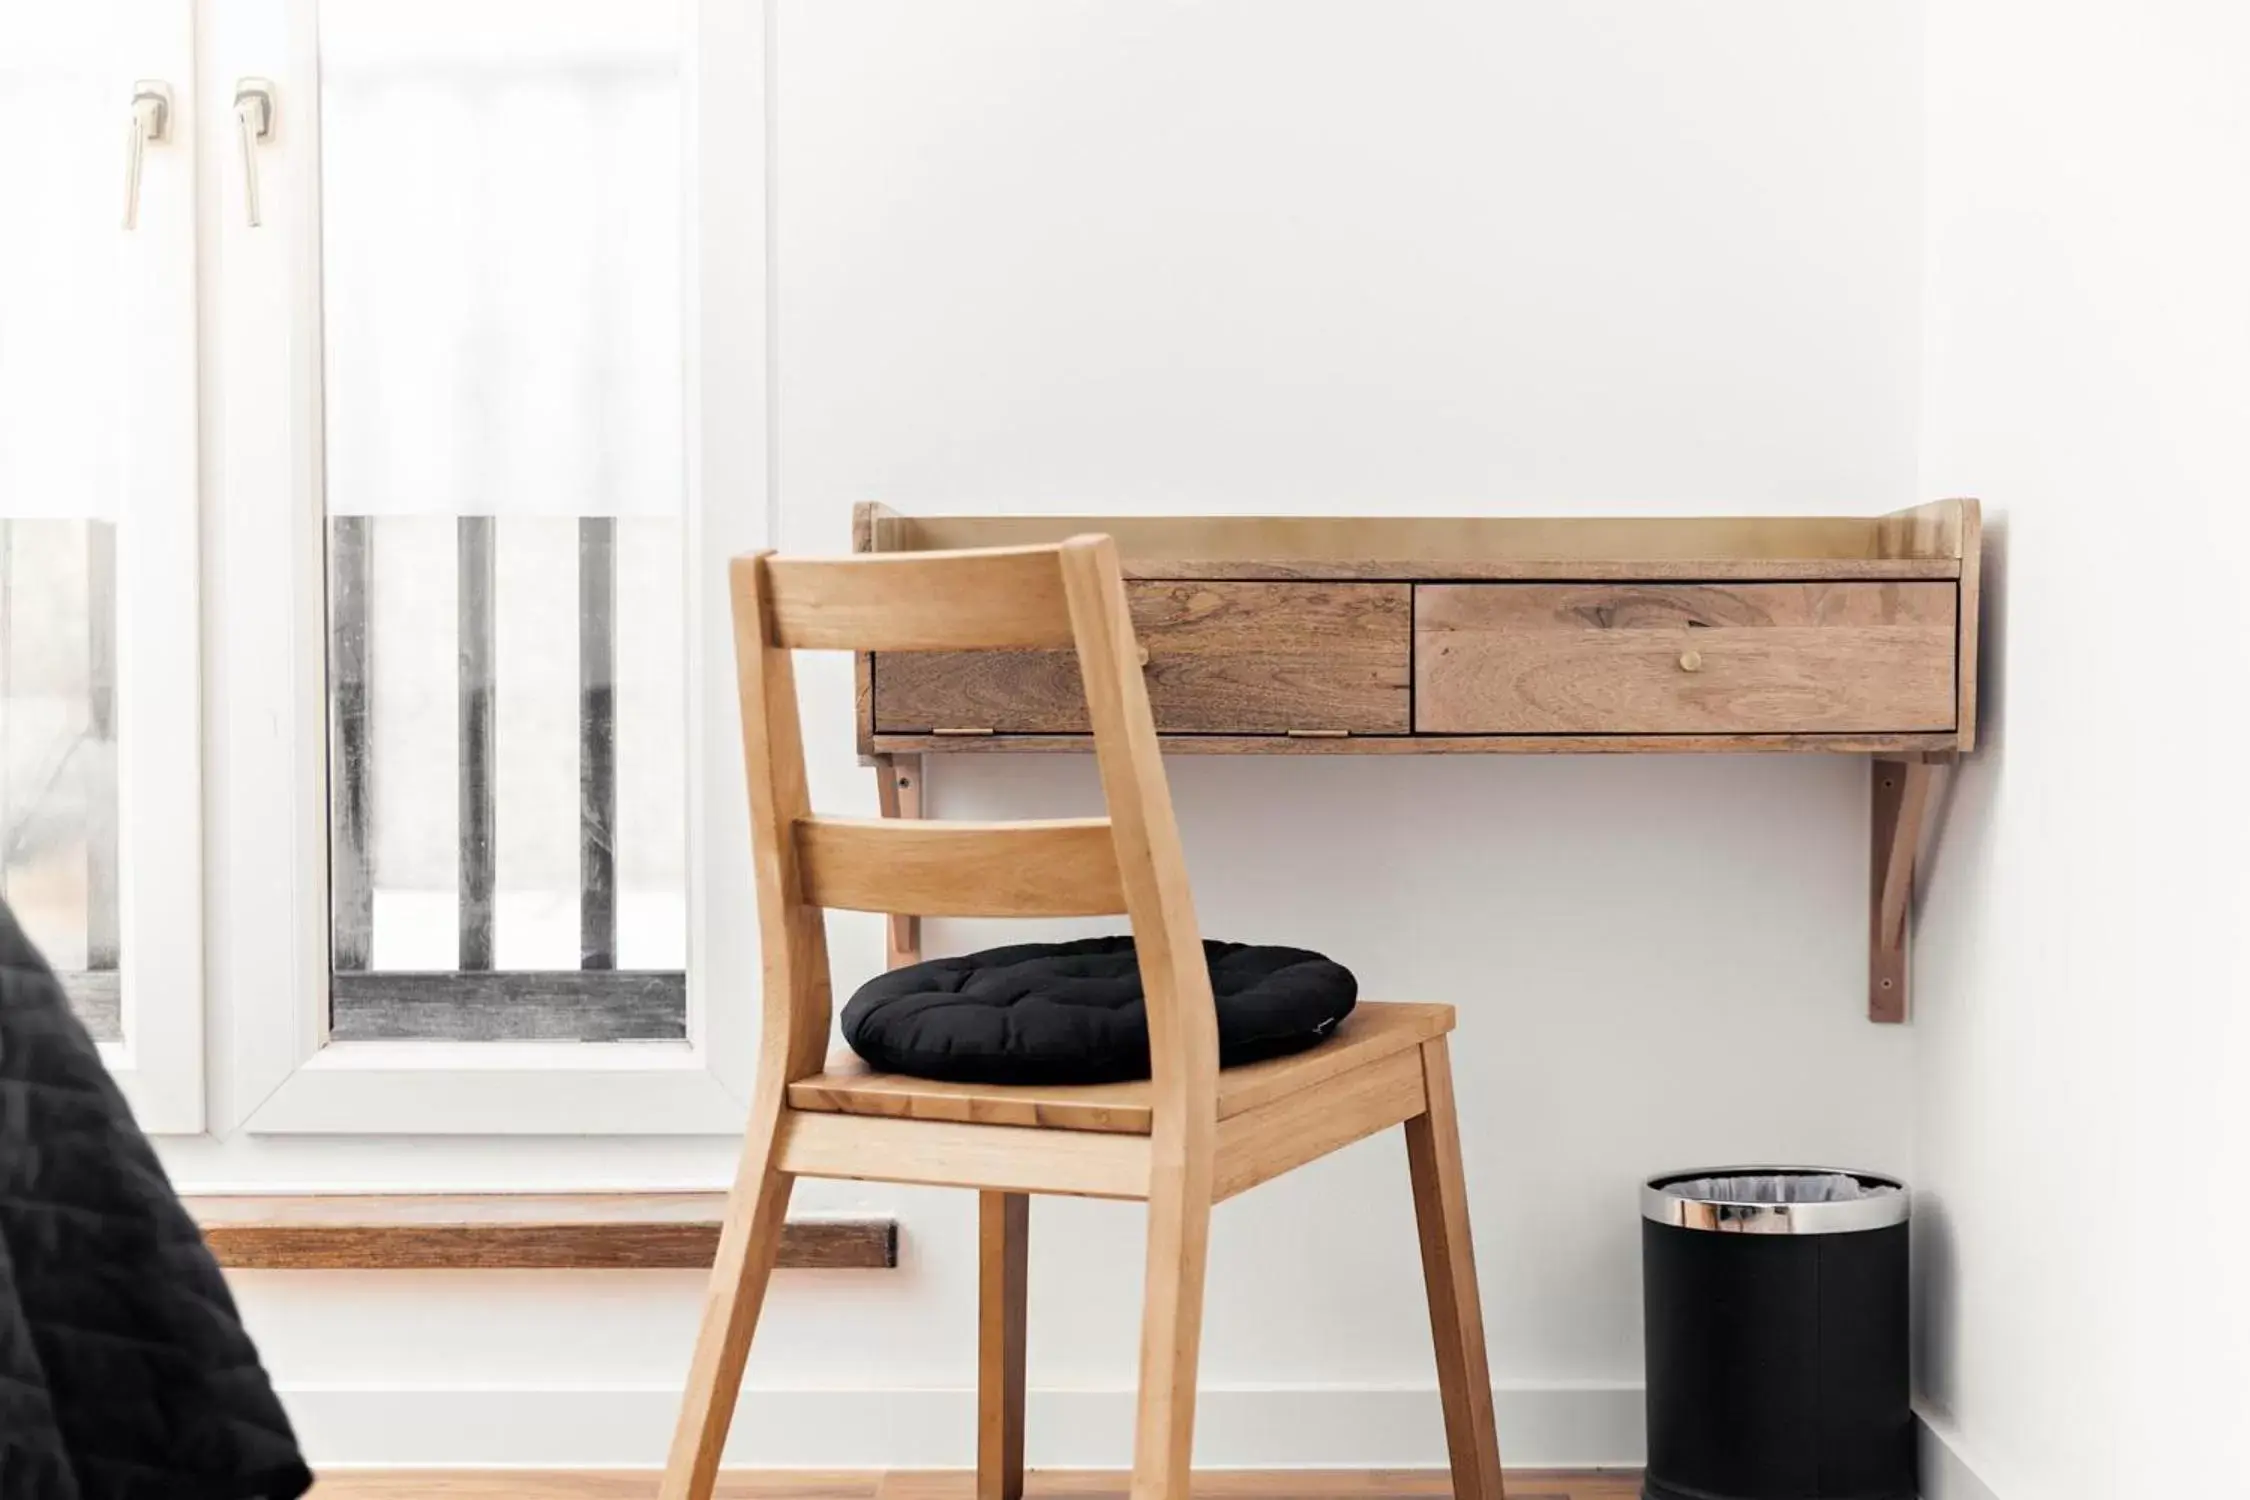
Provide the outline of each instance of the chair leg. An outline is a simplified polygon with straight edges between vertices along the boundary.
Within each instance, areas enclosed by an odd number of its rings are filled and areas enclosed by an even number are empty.
[[[1029,1196],[1018,1193],[980,1191],[977,1500],[1022,1500],[1024,1481]]]
[[[762,1302],[781,1244],[793,1178],[774,1167],[778,1120],[770,1116],[747,1143],[721,1233],[683,1403],[660,1490],[660,1500],[710,1500]]]
[[[1475,1270],[1447,1044],[1442,1036],[1422,1046],[1427,1112],[1406,1122],[1410,1171],[1432,1326],[1455,1500],[1504,1500],[1480,1299]]]
[[[1212,1196],[1212,1164],[1208,1142],[1199,1155],[1191,1151],[1184,1166],[1158,1170],[1149,1201],[1147,1260],[1134,1460],[1129,1500],[1188,1500],[1201,1326]]]

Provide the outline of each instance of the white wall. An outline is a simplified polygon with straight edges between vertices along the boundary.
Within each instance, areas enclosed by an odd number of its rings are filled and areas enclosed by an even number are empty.
[[[777,534],[784,549],[840,551],[855,499],[918,510],[1501,514],[1881,510],[1918,502],[1921,29],[1916,5],[1616,0],[1563,7],[1409,3],[781,0],[775,30]],[[1326,947],[1381,997],[1453,1000],[1464,1014],[1455,1054],[1505,1446],[1511,1463],[1629,1461],[1640,1454],[1636,1179],[1673,1165],[1767,1156],[1911,1169],[1914,1033],[1864,1022],[1867,777],[1854,758],[1175,760],[1175,788],[1208,932]],[[261,1276],[238,1285],[318,1461],[654,1462],[690,1341],[698,1279],[665,1275]],[[1402,1151],[1385,1138],[1224,1209],[1217,1222],[1199,1452],[1206,1463],[1442,1463]],[[971,1454],[973,1206],[965,1195],[828,1186],[811,1203],[896,1211],[906,1260],[897,1273],[783,1275],[752,1366],[737,1452],[745,1461],[965,1463]],[[1056,1201],[1034,1213],[1032,1460],[1121,1464],[1139,1284],[1137,1211]],[[173,1156],[202,1179],[342,1176],[394,1183],[721,1180],[728,1143],[233,1142]],[[936,812],[1025,814],[1092,807],[1092,767],[1078,759],[955,760],[933,776]],[[841,669],[809,683],[817,801],[866,808]],[[875,923],[839,919],[839,986],[874,972]],[[984,940],[988,928],[934,923],[933,952]]]
[[[875,496],[905,510],[1459,513],[1891,506],[1913,501],[1919,36],[1909,13],[1878,8],[1388,5],[912,4],[784,5],[778,37],[780,546],[817,552],[844,546],[849,502]],[[1499,1381],[1531,1390],[1581,1386],[1614,1420],[1594,1447],[1565,1448],[1517,1417],[1522,1457],[1629,1458],[1634,1400],[1595,1395],[1639,1379],[1635,1177],[1671,1162],[1779,1154],[1905,1166],[1910,1037],[1864,1024],[1864,768],[1858,762],[1375,760],[1176,760],[1171,767],[1208,932],[1320,944],[1357,969],[1371,994],[1459,1001],[1461,1087]],[[1398,1146],[1383,1140],[1221,1215],[1205,1373],[1219,1385],[1425,1386],[1432,1379]],[[1042,1381],[1128,1383],[1139,1242],[1132,1211],[1056,1208],[1035,1258],[1032,1362]],[[960,760],[938,765],[932,793],[942,815],[1093,809],[1091,765]],[[813,709],[832,786],[856,785],[841,664]],[[988,942],[999,928],[937,927],[933,951]],[[1434,1427],[1382,1456],[1435,1458]]]
[[[2234,1454],[2250,1425],[2250,1297],[2242,1273],[2241,1165],[2250,1142],[2250,1050],[2241,941],[2250,907],[2242,856],[2250,799],[2240,768],[2250,637],[2241,612],[2250,575],[2250,441],[2250,123],[2241,83],[2250,73],[2250,14],[2226,5],[2055,6],[2028,0],[1948,0],[1929,16],[1927,492],[1982,494],[1988,505],[1986,676],[1993,734],[1953,787],[1935,869],[1922,894],[1917,1145],[1922,1396],[1933,1425],[1985,1487],[2008,1500],[2241,1492]]]

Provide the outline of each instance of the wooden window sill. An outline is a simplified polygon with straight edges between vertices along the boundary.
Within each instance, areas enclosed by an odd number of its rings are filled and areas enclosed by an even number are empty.
[[[473,1194],[382,1195],[350,1194],[187,1196],[184,1200],[223,1267],[260,1270],[589,1269],[706,1269],[713,1260],[727,1199],[719,1193]],[[778,1265],[784,1269],[888,1269],[897,1265],[897,1225],[892,1219],[794,1220],[786,1228]]]

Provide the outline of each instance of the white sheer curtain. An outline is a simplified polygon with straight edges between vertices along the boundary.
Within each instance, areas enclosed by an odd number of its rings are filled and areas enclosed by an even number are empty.
[[[685,43],[674,7],[626,0],[478,0],[442,4],[328,0],[322,10],[322,202],[327,498],[332,518],[367,518],[368,863],[373,889],[372,968],[449,970],[457,964],[460,745],[457,517],[492,517],[496,968],[558,969],[578,965],[580,853],[579,518],[615,517],[617,965],[628,968],[685,967],[684,449]]]

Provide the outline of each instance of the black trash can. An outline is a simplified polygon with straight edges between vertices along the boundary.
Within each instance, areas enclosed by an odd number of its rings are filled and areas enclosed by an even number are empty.
[[[1900,1182],[1870,1173],[1794,1167],[1730,1167],[1651,1178],[1642,1190],[1648,1446],[1644,1500],[1915,1500],[1908,1335],[1908,1194]]]

